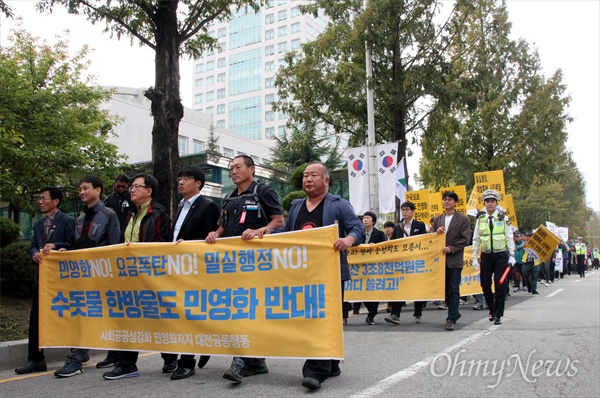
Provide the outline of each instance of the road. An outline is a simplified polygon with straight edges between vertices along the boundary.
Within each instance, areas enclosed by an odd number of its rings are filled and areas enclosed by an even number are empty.
[[[212,357],[206,367],[187,379],[172,382],[167,374],[161,373],[162,361],[158,353],[142,353],[138,362],[140,377],[110,381],[101,379],[103,371],[93,365],[104,357],[96,356],[85,366],[83,374],[68,379],[56,379],[52,373],[63,363],[50,363],[48,372],[20,376],[11,371],[0,371],[0,397],[150,397],[191,396],[226,397],[241,395],[252,397],[279,397],[313,395],[332,397],[573,397],[583,398],[600,396],[600,344],[599,321],[600,311],[599,288],[600,272],[589,272],[585,279],[572,275],[547,287],[540,286],[538,296],[521,292],[512,294],[508,301],[503,325],[495,326],[487,320],[487,311],[474,311],[472,300],[461,308],[462,317],[453,332],[444,330],[446,312],[431,306],[424,312],[422,325],[415,324],[412,317],[412,306],[404,307],[400,326],[384,323],[385,310],[380,312],[373,327],[365,324],[365,314],[352,316],[344,328],[345,356],[341,376],[328,379],[319,391],[311,392],[300,385],[302,360],[292,359],[268,359],[270,374],[247,377],[241,385],[234,385],[222,378],[222,374],[230,364],[231,357]]]

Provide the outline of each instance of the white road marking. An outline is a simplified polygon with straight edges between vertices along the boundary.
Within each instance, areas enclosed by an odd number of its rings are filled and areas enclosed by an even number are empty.
[[[556,295],[565,289],[557,289],[557,290],[552,293],[551,293],[545,296],[548,297],[552,297]]]

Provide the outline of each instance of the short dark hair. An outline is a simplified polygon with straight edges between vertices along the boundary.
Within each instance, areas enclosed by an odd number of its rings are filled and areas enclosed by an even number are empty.
[[[370,211],[367,211],[363,214],[363,218],[364,216],[368,216],[372,218],[374,224],[376,223],[377,219],[377,217],[375,213]]]
[[[458,196],[455,192],[449,191],[444,191],[442,195],[442,199],[449,197],[450,198],[454,199],[455,202],[458,202],[459,200]]]
[[[59,188],[55,186],[46,186],[39,191],[39,195],[40,194],[44,192],[48,192],[50,194],[50,198],[54,200],[56,199],[60,201],[59,202],[57,206],[58,208],[62,202],[63,196],[62,190]]]
[[[93,175],[87,175],[80,179],[79,184],[80,186],[83,182],[90,183],[94,189],[100,187],[100,195],[102,195],[103,191],[103,184],[102,180],[98,177]]]
[[[120,174],[115,178],[115,182],[123,182],[128,183],[129,181],[128,177],[124,174]]]
[[[201,190],[205,184],[206,178],[204,171],[200,168],[201,167],[190,165],[192,166],[186,166],[181,169],[178,174],[178,177],[182,177],[182,176],[195,178],[193,179],[201,182],[200,189]]]
[[[158,182],[155,177],[151,175],[143,173],[141,173],[134,176],[133,180],[135,180],[139,178],[143,178],[144,180],[144,184],[146,187],[151,189],[151,198],[154,198],[158,188]]]
[[[384,224],[384,228],[390,227],[394,228],[395,227],[395,223],[392,221],[386,221]]]
[[[324,162],[320,162],[314,161],[316,162],[312,162],[308,163],[306,167],[307,167],[314,164],[320,165],[323,167],[324,171],[324,178],[329,179],[331,184],[330,170],[328,166]]]
[[[233,158],[233,160],[234,160],[238,158],[243,158],[244,162],[247,167],[255,167],[255,164],[253,158],[247,155],[238,155]]]
[[[409,201],[402,203],[400,207],[401,209],[405,207],[407,207],[414,211],[416,208],[415,204]]]

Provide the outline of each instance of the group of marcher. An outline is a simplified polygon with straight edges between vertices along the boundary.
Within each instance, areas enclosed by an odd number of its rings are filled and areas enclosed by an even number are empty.
[[[307,198],[294,200],[285,222],[282,207],[275,191],[270,187],[254,180],[255,166],[251,156],[239,155],[230,163],[230,177],[236,188],[224,198],[221,209],[200,193],[207,181],[204,172],[197,166],[187,166],[181,169],[176,178],[178,190],[182,198],[173,219],[165,208],[154,199],[159,185],[153,176],[144,173],[134,176],[130,186],[126,175],[116,177],[113,194],[101,200],[104,187],[100,178],[92,175],[82,178],[79,183],[79,196],[84,206],[83,213],[75,220],[58,210],[64,197],[60,188],[51,186],[41,188],[38,200],[39,208],[43,215],[34,225],[30,254],[33,261],[39,267],[50,250],[75,250],[124,243],[147,242],[180,242],[184,240],[204,240],[209,244],[216,244],[220,238],[238,236],[247,241],[269,234],[339,224],[339,237],[333,245],[340,255],[342,298],[344,282],[351,279],[345,249],[362,243],[370,244],[427,233],[428,229],[424,223],[414,219],[415,205],[409,201],[401,204],[402,220],[397,224],[386,221],[383,232],[375,228],[377,215],[366,211],[361,222],[349,202],[328,192],[330,178],[327,166],[319,162],[309,164],[303,173],[302,186]],[[486,208],[478,215],[473,232],[468,217],[456,211],[459,199],[455,192],[444,192],[442,196],[443,213],[432,220],[430,232],[445,233],[445,301],[447,308],[445,330],[453,330],[460,317],[461,296],[459,290],[465,247],[473,243],[473,253],[481,252],[481,260],[475,253],[472,260],[474,268],[481,269],[482,296],[475,298],[483,309],[483,297],[489,312],[489,320],[501,325],[504,312],[504,301],[509,292],[508,283],[500,284],[499,280],[507,268],[516,264],[514,282],[517,289],[522,284],[532,293],[536,293],[536,264],[520,251],[520,234],[516,234],[517,246],[506,216],[498,209],[499,193],[489,189],[481,195]],[[39,347],[39,306],[38,267],[36,269],[33,303],[30,318],[27,362],[14,371],[21,374],[48,370],[43,352]],[[109,351],[105,359],[97,363],[96,368],[114,368],[103,374],[104,379],[111,380],[138,376],[138,351]],[[169,373],[172,380],[185,379],[195,374],[195,367],[203,368],[211,357],[200,356],[197,363],[194,356],[162,353],[162,373]],[[339,360],[309,360],[304,362],[302,385],[311,390],[318,389],[328,377],[341,375]],[[265,358],[235,357],[223,377],[239,385],[246,376],[269,373]],[[61,368],[53,372],[56,377],[70,377],[83,372],[83,363],[89,360],[88,349],[72,348]],[[397,325],[405,302],[391,302],[389,306],[390,314],[384,321]],[[379,303],[368,302],[366,324],[373,325]],[[420,324],[425,302],[416,302],[413,317]],[[342,316],[345,324],[351,306],[344,302]],[[492,292],[492,280],[495,284],[495,293]]]

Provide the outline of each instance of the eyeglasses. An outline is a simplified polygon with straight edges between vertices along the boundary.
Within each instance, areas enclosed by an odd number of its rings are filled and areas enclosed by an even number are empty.
[[[39,202],[50,200],[52,200],[52,198],[51,197],[41,196],[36,200]]]
[[[135,189],[144,188],[148,188],[147,186],[138,184],[136,184],[132,185],[129,189],[129,191],[131,191]]]
[[[127,187],[127,185],[120,185],[118,183],[115,187],[119,189],[126,189]]]
[[[181,177],[177,177],[177,182],[179,182],[183,180],[184,181],[196,180],[195,179],[194,177],[183,176]]]

